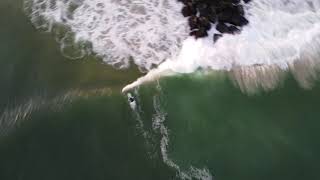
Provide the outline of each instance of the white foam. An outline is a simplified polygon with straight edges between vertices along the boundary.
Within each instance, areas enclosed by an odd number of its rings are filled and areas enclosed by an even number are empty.
[[[75,42],[86,41],[92,43],[93,51],[101,57],[109,64],[119,67],[128,67],[130,57],[133,57],[134,63],[142,69],[149,70],[155,65],[157,65],[169,57],[179,52],[182,42],[187,35],[187,21],[180,13],[183,4],[173,0],[26,0],[26,7],[30,12],[32,22],[38,27],[52,27],[53,24],[62,24],[68,26],[75,34]]]
[[[190,73],[198,69],[236,71],[235,77],[240,74],[241,79],[249,79],[250,82],[236,82],[240,84],[260,84],[254,77],[269,75],[267,68],[294,71],[297,63],[301,65],[304,61],[313,64],[318,64],[320,44],[320,0],[252,0],[249,4],[245,4],[246,16],[250,23],[244,27],[241,33],[236,35],[225,35],[213,45],[212,36],[215,30],[210,31],[210,37],[196,40],[187,36],[188,29],[187,24],[187,19],[182,17],[181,12],[182,4],[175,0],[25,0],[27,8],[30,12],[32,22],[38,27],[47,27],[50,31],[54,24],[62,24],[70,28],[75,35],[75,42],[84,41],[92,43],[92,50],[107,63],[119,67],[128,67],[131,57],[136,65],[142,70],[147,70],[149,74],[124,88],[124,92],[146,82],[155,80],[165,75],[170,75],[176,73]],[[306,85],[309,77],[305,77],[297,72],[294,76]],[[62,48],[69,47],[68,42],[74,38],[67,37],[62,40]],[[308,72],[307,66],[303,66],[304,71]],[[258,72],[251,67],[258,67]],[[278,81],[279,77],[273,76]],[[270,87],[262,84],[261,86]],[[274,85],[275,83],[268,83]]]
[[[188,73],[196,71],[197,69],[214,70],[222,70],[231,71],[240,67],[258,67],[258,71],[263,67],[279,68],[283,70],[288,70],[290,66],[298,61],[307,61],[315,63],[320,59],[320,0],[288,0],[284,1],[264,0],[253,0],[250,4],[246,5],[247,18],[251,24],[244,27],[241,33],[236,35],[225,35],[213,45],[211,38],[199,39],[189,38],[184,41],[180,54],[176,57],[172,57],[158,67],[158,69],[150,71],[145,77],[139,79],[131,85],[126,86],[123,90],[126,91],[141,84],[158,78],[163,75],[168,75],[167,72]],[[267,76],[268,72],[263,74]],[[249,76],[257,76],[254,74]]]

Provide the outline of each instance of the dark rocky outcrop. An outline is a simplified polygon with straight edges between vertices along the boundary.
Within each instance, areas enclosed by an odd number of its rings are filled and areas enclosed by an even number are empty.
[[[233,25],[227,25],[221,22],[219,22],[216,27],[217,31],[221,32],[219,33],[223,33],[234,34],[240,32],[240,29],[237,27]]]
[[[222,34],[214,34],[213,37],[213,41],[215,42],[220,38],[222,37]]]
[[[201,27],[201,28],[198,29],[191,32],[190,33],[191,36],[194,36],[198,38],[204,37],[208,36],[208,34],[206,30],[207,29],[205,29]]]
[[[190,30],[190,35],[199,38],[208,36],[208,30],[210,30],[213,24],[216,24],[216,30],[222,34],[214,34],[213,40],[215,42],[221,37],[223,33],[234,34],[240,32],[242,26],[246,25],[249,23],[245,16],[245,12],[243,7],[242,2],[247,3],[252,0],[177,0],[184,4],[182,11],[183,16],[188,17],[188,19]]]

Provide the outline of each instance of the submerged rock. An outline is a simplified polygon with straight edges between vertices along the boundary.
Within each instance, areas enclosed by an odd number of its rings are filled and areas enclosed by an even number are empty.
[[[190,33],[191,36],[195,36],[195,38],[207,37],[208,35],[207,31],[203,28],[198,28],[200,29],[197,29],[191,32]]]
[[[207,30],[210,30],[211,28],[211,24],[207,17],[201,16],[198,18],[199,26]]]
[[[190,17],[189,17],[188,21],[190,29],[191,30],[197,29],[199,26],[198,21],[198,17],[194,15]]]
[[[193,4],[189,4],[189,5],[184,6],[182,10],[182,13],[184,17],[187,17],[192,15],[196,15],[197,11],[196,10],[192,5]]]
[[[215,42],[220,38],[222,37],[222,34],[214,34],[213,37],[213,41]]]
[[[190,35],[199,38],[208,36],[208,32],[211,28],[212,24],[216,24],[216,30],[222,33],[234,34],[240,32],[242,26],[246,25],[249,23],[245,16],[244,8],[241,2],[247,3],[252,0],[177,0],[185,5],[181,11],[184,17],[189,17],[188,21],[190,29]],[[213,38],[214,42],[223,35],[219,34],[215,34]]]
[[[223,33],[234,34],[240,32],[240,29],[233,25],[227,25],[223,23],[219,22],[216,27],[217,31],[221,32],[219,33]]]

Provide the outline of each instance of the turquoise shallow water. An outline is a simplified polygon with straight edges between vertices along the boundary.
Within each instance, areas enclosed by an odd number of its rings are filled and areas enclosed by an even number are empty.
[[[201,169],[205,167],[216,180],[282,180],[319,179],[318,169],[320,144],[318,140],[319,134],[319,120],[320,88],[317,82],[312,90],[301,89],[289,75],[284,83],[272,92],[262,92],[249,96],[243,93],[229,81],[223,73],[217,73],[206,76],[199,74],[186,75],[167,78],[144,86],[131,93],[136,97],[137,108],[132,110],[125,96],[119,93],[122,87],[141,75],[135,68],[124,70],[117,70],[104,64],[97,58],[90,56],[77,60],[70,60],[61,55],[59,45],[52,34],[36,30],[22,10],[21,1],[2,0],[0,6],[0,75],[0,180],[19,180],[82,179],[87,180],[124,179],[157,179],[161,180],[172,179],[179,179],[177,170],[167,165],[163,160],[165,155],[180,168],[180,172],[188,172],[191,166]],[[166,147],[167,153],[162,152],[161,140],[166,139],[170,141]],[[168,137],[164,137],[166,131],[158,127],[166,128]]]

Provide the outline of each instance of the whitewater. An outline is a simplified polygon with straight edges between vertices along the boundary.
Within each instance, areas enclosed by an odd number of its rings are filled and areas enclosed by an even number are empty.
[[[231,77],[242,90],[249,93],[261,88],[267,90],[275,88],[282,79],[285,71],[291,71],[295,77],[303,87],[308,88],[312,86],[312,82],[315,78],[318,67],[320,54],[320,13],[319,9],[320,1],[304,1],[298,0],[284,1],[260,0],[253,2],[246,6],[247,18],[250,22],[248,26],[245,26],[240,34],[234,35],[224,34],[223,38],[213,45],[211,38],[199,39],[189,38],[183,42],[182,48],[179,54],[175,57],[168,59],[157,68],[151,71],[145,76],[126,86],[123,90],[125,92],[148,81],[152,81],[166,75],[171,75],[177,73],[189,73],[194,72],[199,69],[206,70],[223,70],[229,72]],[[216,30],[211,30],[212,35]]]
[[[25,9],[35,27],[57,34],[57,40],[61,45],[61,52],[72,59],[92,53],[101,58],[104,62],[117,68],[128,68],[133,62],[145,75],[123,88],[122,92],[128,92],[143,84],[157,80],[162,77],[199,71],[210,72],[221,71],[226,72],[236,85],[244,92],[253,93],[260,89],[267,90],[274,89],[284,78],[287,72],[291,72],[302,87],[310,88],[319,68],[320,56],[320,0],[253,0],[248,3],[242,3],[245,10],[245,15],[250,24],[243,26],[239,34],[225,34],[214,44],[212,40],[213,34],[217,32],[213,23],[208,37],[197,39],[189,36],[188,20],[182,16],[181,11],[183,4],[175,0],[25,0]],[[159,97],[155,96],[153,104],[156,113],[152,121],[155,131],[160,133],[161,138],[160,147],[163,160],[166,164],[178,170],[182,179],[191,179],[195,176],[199,179],[212,179],[212,175],[205,167],[198,169],[192,166],[187,172],[183,170],[169,157],[167,152],[169,144],[169,131],[164,124],[166,114],[160,106]],[[128,94],[130,105],[138,120],[138,124],[147,142],[149,138],[141,119],[138,90]],[[65,52],[76,44],[87,44],[90,43],[90,51],[84,46],[76,46],[80,52],[80,56],[70,56]],[[60,30],[62,25],[64,31],[62,35]]]
[[[55,25],[63,25],[68,27],[72,33],[65,33],[65,37],[60,40],[62,49],[73,43],[89,42],[92,47],[92,51],[100,57],[107,63],[118,68],[129,68],[131,61],[143,72],[148,72],[145,76],[123,88],[123,93],[144,83],[155,80],[161,77],[181,73],[191,73],[200,70],[208,71],[215,70],[229,72],[232,79],[243,91],[253,92],[257,89],[273,89],[280,82],[286,71],[291,71],[303,87],[307,88],[311,86],[317,70],[320,54],[320,0],[285,0],[281,1],[267,0],[254,0],[247,4],[243,3],[249,24],[243,27],[241,33],[233,35],[225,34],[213,45],[211,34],[216,32],[214,24],[207,38],[196,39],[187,35],[189,34],[187,19],[181,15],[182,3],[173,0],[51,0],[28,0],[25,6],[34,25],[39,28],[45,28],[49,31],[53,31]],[[67,41],[71,38],[67,36],[72,36],[73,42]]]

